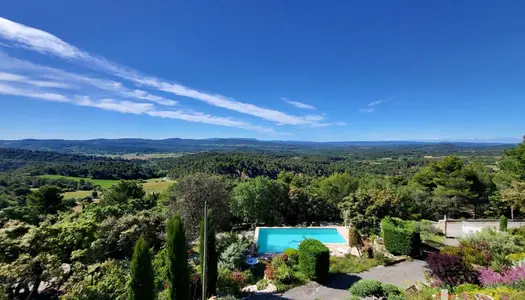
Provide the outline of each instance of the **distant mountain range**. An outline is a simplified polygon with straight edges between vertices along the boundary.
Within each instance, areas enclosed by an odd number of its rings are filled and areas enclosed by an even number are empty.
[[[158,140],[131,138],[122,139],[63,140],[59,139],[48,139],[0,140],[0,148],[9,148],[77,153],[100,154],[155,153],[194,152],[217,150],[242,150],[265,151],[295,151],[304,152],[351,149],[367,147],[388,148],[436,148],[441,149],[456,148],[461,151],[467,148],[507,148],[514,144],[506,143],[468,142],[432,142],[410,141],[354,141],[332,142],[284,141],[265,141],[254,139],[226,138],[194,139],[171,138]]]

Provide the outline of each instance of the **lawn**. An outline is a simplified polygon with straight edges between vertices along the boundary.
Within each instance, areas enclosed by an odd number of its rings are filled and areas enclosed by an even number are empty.
[[[63,178],[78,181],[82,179],[92,182],[93,185],[100,185],[102,189],[106,189],[117,183],[120,180],[102,179],[95,179],[76,177],[69,176],[55,175],[41,175],[40,177],[46,178],[50,178],[54,179]]]
[[[161,192],[167,188],[171,184],[175,182],[171,180],[166,180],[163,178],[152,178],[147,180],[143,183],[143,187],[146,193]],[[62,178],[78,181],[82,179],[92,182],[93,185],[100,185],[104,189],[110,188],[111,186],[116,184],[120,180],[95,179],[76,177],[57,175],[41,175],[40,177],[57,179]],[[67,192],[63,193],[65,199],[74,198],[83,198],[91,195],[91,191],[75,191],[71,192]]]
[[[161,178],[151,178],[153,179],[148,179],[146,183],[143,184],[143,187],[146,193],[159,192],[161,192],[167,188],[172,184],[174,183],[174,181],[168,180],[164,180]]]
[[[79,198],[84,198],[88,196],[91,196],[92,191],[76,191],[72,192],[66,192],[62,194],[64,197],[64,199]]]

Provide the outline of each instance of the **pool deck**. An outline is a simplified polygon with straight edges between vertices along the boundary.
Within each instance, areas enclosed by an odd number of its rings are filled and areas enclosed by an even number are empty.
[[[335,228],[343,238],[346,242],[344,244],[340,243],[323,243],[329,249],[332,256],[343,256],[347,253],[351,253],[351,249],[348,245],[349,242],[348,237],[348,228],[341,226],[316,226],[302,227],[286,226],[281,227],[255,227],[254,241],[258,241],[259,229],[274,229],[297,228]]]

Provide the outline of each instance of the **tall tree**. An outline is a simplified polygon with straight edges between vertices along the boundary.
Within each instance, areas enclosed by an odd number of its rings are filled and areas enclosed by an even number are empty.
[[[502,198],[510,204],[513,209],[519,209],[523,212],[525,212],[525,182],[518,181],[514,181],[509,188],[502,191]]]
[[[218,275],[218,256],[216,248],[216,236],[215,231],[210,221],[209,217],[208,223],[207,246],[207,274],[202,274],[203,270],[202,268],[204,261],[204,218],[201,222],[200,231],[200,237],[199,250],[201,269],[201,278],[206,275],[207,288],[206,289],[208,298],[216,293],[216,286]]]
[[[187,250],[184,226],[180,216],[176,215],[168,221],[167,228],[167,238],[166,245],[168,256],[168,279],[170,298],[173,300],[187,300],[189,296],[189,277],[187,257]]]
[[[503,159],[500,164],[502,170],[512,173],[518,176],[519,180],[525,181],[525,136],[523,142],[517,145],[517,147],[505,150],[505,155]]]
[[[319,192],[321,196],[327,200],[330,204],[336,205],[342,201],[345,197],[352,193],[356,191],[359,185],[358,180],[347,173],[335,173],[330,176],[324,179],[319,182]]]
[[[142,186],[139,182],[135,181],[128,181],[121,180],[117,184],[112,186],[105,192],[101,201],[101,204],[108,205],[124,204],[130,199],[142,199],[146,194]]]
[[[433,204],[438,210],[438,214],[446,214],[454,216],[459,216],[465,213],[464,208],[470,205],[473,209],[473,215],[476,216],[478,204],[488,201],[488,197],[492,183],[490,177],[484,167],[478,164],[474,164],[466,166],[462,160],[454,155],[450,155],[439,161],[431,163],[426,167],[422,169],[411,180],[422,188],[432,200]]]
[[[56,214],[62,205],[63,197],[60,193],[61,191],[60,189],[54,186],[44,186],[33,192],[27,197],[28,205],[32,208],[39,213],[50,214]]]
[[[275,180],[270,179],[266,177],[255,177],[257,178],[247,180],[237,185],[233,192],[233,197],[231,205],[231,210],[233,214],[248,223],[257,224],[263,223],[267,225],[273,225],[281,222],[283,218],[282,209],[286,204],[286,191],[282,184]]]
[[[172,209],[180,214],[184,222],[186,233],[189,239],[197,238],[199,233],[199,224],[204,212],[204,202],[208,200],[208,207],[211,212],[213,223],[219,228],[223,228],[228,224],[230,216],[228,208],[230,196],[230,191],[225,181],[221,177],[208,175],[201,173],[189,175],[179,180],[172,186],[169,198]]]
[[[154,291],[154,275],[152,265],[152,260],[148,246],[144,238],[141,236],[134,246],[133,255],[130,266],[131,279],[130,286],[130,300],[152,300],[155,298]]]

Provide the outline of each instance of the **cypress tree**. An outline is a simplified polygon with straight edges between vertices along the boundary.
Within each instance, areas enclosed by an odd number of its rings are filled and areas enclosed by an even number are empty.
[[[185,234],[183,224],[180,216],[178,214],[168,221],[167,228],[167,240],[166,245],[168,256],[168,279],[170,299],[183,300],[187,300],[189,297],[189,284],[190,286],[189,278],[187,256],[187,251]]]
[[[133,255],[130,267],[131,274],[130,293],[131,291],[130,300],[154,300],[154,275],[151,258],[150,251],[146,242],[142,236],[136,243],[133,250]]]
[[[508,221],[506,217],[502,215],[500,218],[499,225],[499,231],[503,231],[501,232],[507,231],[507,226]]]
[[[206,296],[213,296],[216,292],[216,286],[218,274],[218,255],[216,249],[216,237],[214,228],[210,218],[208,216],[208,244],[207,248],[208,252],[207,263],[207,286],[206,290],[208,295]],[[202,272],[202,267],[204,260],[204,218],[203,218],[200,225],[200,232],[199,255],[200,255],[199,259],[201,266],[201,279],[203,275]]]

